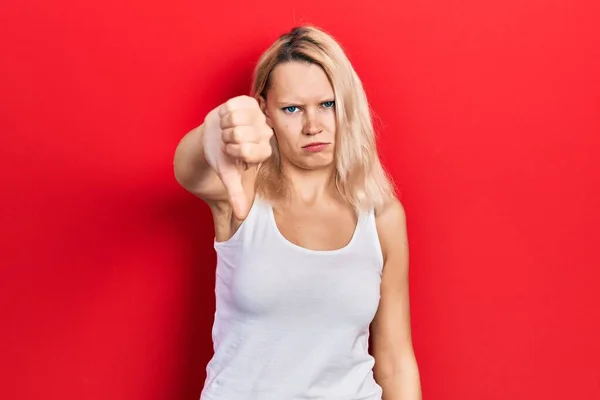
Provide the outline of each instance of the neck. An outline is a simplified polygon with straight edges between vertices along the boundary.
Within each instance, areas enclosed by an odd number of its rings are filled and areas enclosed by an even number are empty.
[[[337,189],[335,183],[335,168],[332,166],[327,168],[312,170],[306,170],[282,163],[282,172],[284,176],[288,190],[288,201],[292,203],[298,202],[311,204],[334,197],[338,197]]]

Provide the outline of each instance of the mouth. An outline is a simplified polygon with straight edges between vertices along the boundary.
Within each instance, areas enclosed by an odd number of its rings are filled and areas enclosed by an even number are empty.
[[[319,152],[325,149],[329,144],[330,143],[320,142],[314,142],[306,145],[302,147],[305,151],[312,152]]]

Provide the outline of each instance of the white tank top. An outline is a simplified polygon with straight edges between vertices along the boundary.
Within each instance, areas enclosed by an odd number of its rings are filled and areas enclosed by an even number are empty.
[[[342,249],[327,251],[310,250],[294,244],[286,239],[277,228],[272,207],[257,196],[247,218],[229,241],[214,243],[217,256],[216,281],[216,309],[212,335],[215,353],[206,368],[207,376],[200,400],[381,400],[382,390],[373,377],[374,358],[368,353],[369,326],[378,307],[383,260],[373,211],[360,214],[352,240]]]

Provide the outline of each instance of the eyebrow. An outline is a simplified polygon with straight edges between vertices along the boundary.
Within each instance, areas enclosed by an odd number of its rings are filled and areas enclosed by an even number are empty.
[[[301,103],[303,102],[285,101],[280,101],[275,103],[279,106],[294,105],[306,105]],[[336,100],[335,99],[332,95],[331,97],[324,98],[324,99],[319,101],[319,103],[329,102],[333,102]]]

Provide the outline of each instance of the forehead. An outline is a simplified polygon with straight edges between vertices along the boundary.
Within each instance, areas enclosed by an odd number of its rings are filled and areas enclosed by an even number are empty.
[[[321,67],[315,64],[311,64],[298,62],[288,62],[277,65],[271,75],[271,86],[268,95],[274,100],[280,102],[319,102],[333,96],[333,89],[326,74]]]

